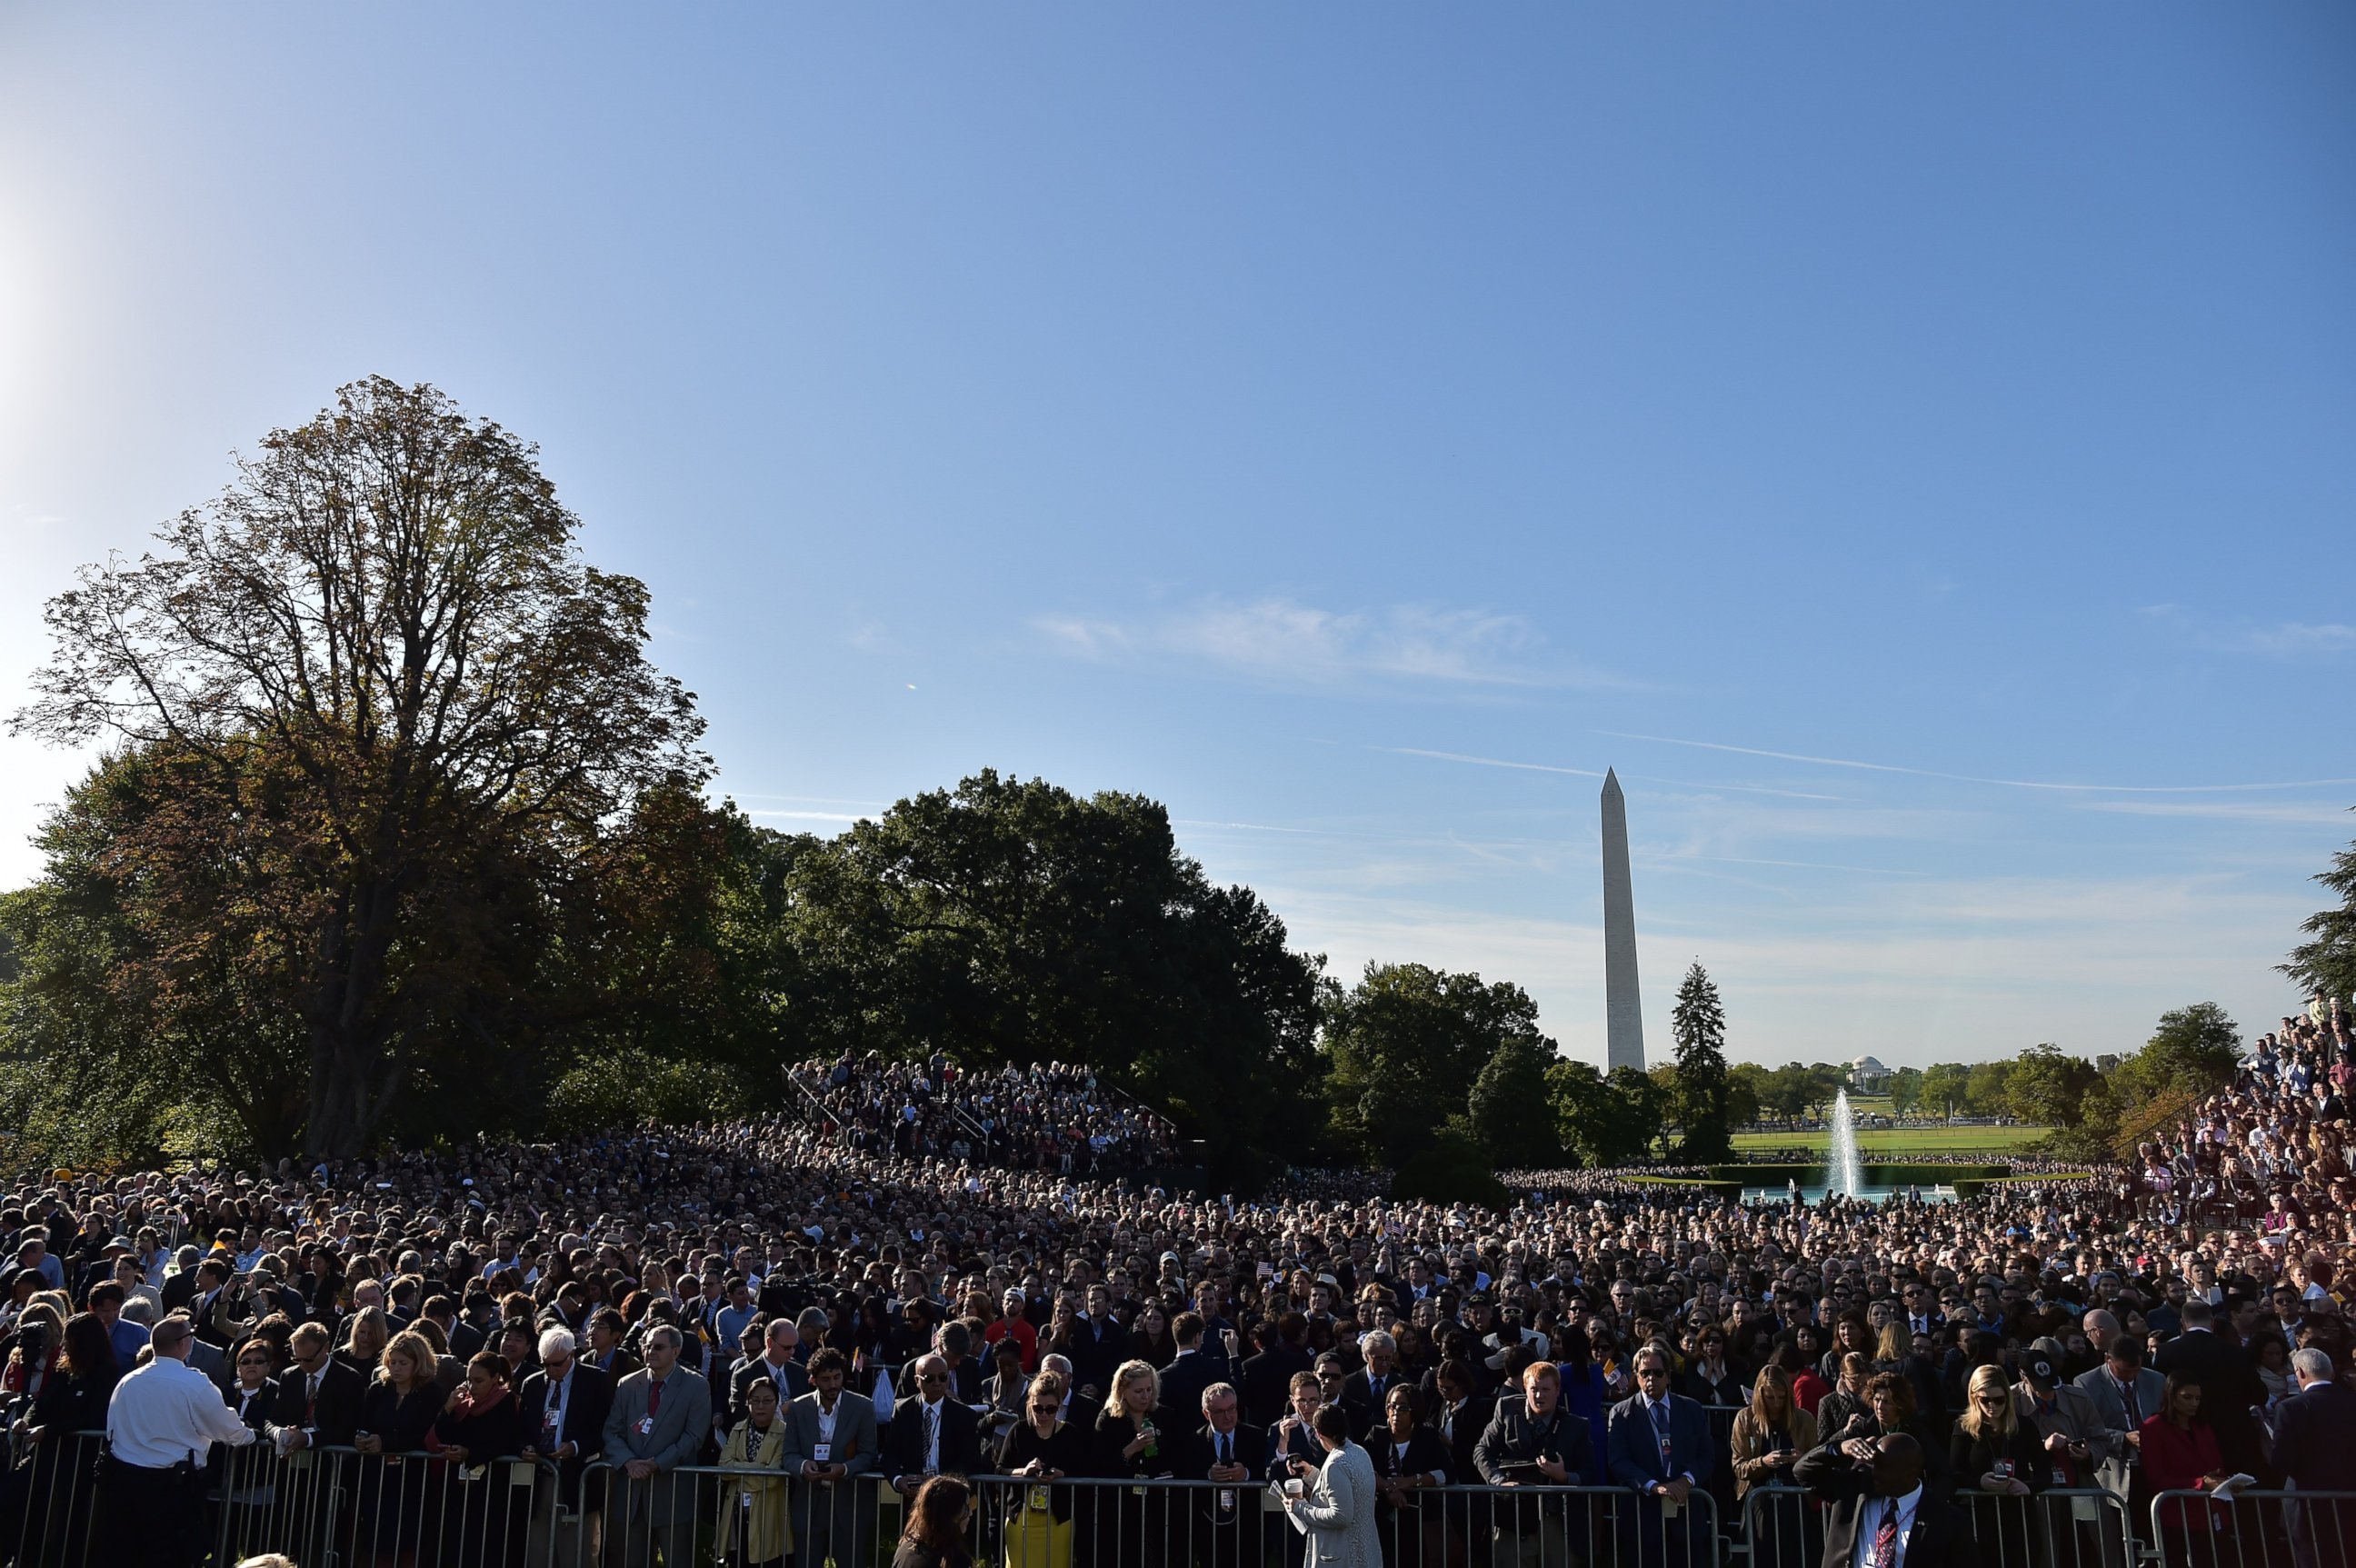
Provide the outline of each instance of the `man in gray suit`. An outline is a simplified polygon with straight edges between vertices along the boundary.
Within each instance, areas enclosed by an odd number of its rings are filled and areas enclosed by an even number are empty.
[[[2121,1333],[2111,1339],[2104,1365],[2076,1378],[2073,1386],[2089,1397],[2110,1441],[2095,1465],[2096,1483],[2121,1500],[2138,1536],[2148,1534],[2150,1492],[2142,1469],[2139,1452],[2141,1422],[2162,1412],[2165,1379],[2144,1365],[2144,1348],[2140,1337]]]
[[[813,1391],[792,1401],[779,1465],[798,1480],[790,1511],[799,1559],[804,1563],[864,1564],[869,1562],[878,1496],[868,1478],[880,1460],[874,1404],[865,1396],[843,1390],[850,1365],[840,1348],[822,1347],[812,1354],[806,1368]]]
[[[646,1367],[624,1379],[616,1390],[605,1430],[605,1457],[621,1470],[621,1499],[609,1501],[606,1516],[607,1545],[628,1568],[650,1568],[659,1557],[663,1568],[690,1568],[693,1553],[696,1489],[692,1477],[680,1481],[671,1472],[695,1459],[711,1425],[711,1392],[707,1380],[678,1368],[682,1339],[677,1328],[663,1324],[647,1334],[644,1343]]]

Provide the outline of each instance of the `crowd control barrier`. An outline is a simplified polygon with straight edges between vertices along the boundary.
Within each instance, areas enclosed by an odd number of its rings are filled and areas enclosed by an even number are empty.
[[[1975,1561],[1986,1568],[2136,1568],[2142,1556],[2125,1502],[2113,1493],[2096,1488],[2052,1489],[2023,1498],[1958,1488],[1950,1495],[1973,1535]],[[1817,1568],[1824,1561],[1825,1540],[1822,1508],[1804,1488],[1781,1485],[1754,1487],[1742,1500],[1741,1538],[1751,1568]]]
[[[2356,1491],[2247,1490],[2222,1500],[2204,1491],[2173,1490],[2158,1493],[2151,1503],[2151,1529],[2161,1568],[2344,1568],[2356,1562]]]

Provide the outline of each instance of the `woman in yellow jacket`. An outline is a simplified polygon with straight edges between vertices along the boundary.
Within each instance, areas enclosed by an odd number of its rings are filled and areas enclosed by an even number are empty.
[[[740,1472],[725,1476],[714,1545],[717,1561],[747,1568],[779,1568],[795,1545],[787,1507],[788,1483],[779,1464],[787,1424],[779,1416],[776,1387],[766,1378],[750,1383],[744,1396],[747,1417],[730,1433],[719,1460],[723,1469]]]

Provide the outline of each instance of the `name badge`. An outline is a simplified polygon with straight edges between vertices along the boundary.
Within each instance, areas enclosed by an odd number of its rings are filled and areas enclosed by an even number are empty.
[[[823,1465],[830,1463],[831,1443],[822,1441],[814,1444],[811,1456],[814,1463]]]
[[[654,1428],[654,1421],[652,1416],[641,1416],[636,1423],[636,1430],[641,1435],[650,1435]]]
[[[1217,1505],[1219,1511],[1224,1514],[1233,1512],[1236,1506],[1236,1494],[1234,1490],[1222,1488],[1218,1493]]]

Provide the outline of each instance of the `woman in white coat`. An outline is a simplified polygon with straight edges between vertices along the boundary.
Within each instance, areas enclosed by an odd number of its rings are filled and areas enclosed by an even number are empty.
[[[1349,1440],[1347,1413],[1336,1403],[1320,1408],[1312,1421],[1313,1429],[1327,1453],[1323,1465],[1312,1471],[1306,1460],[1293,1460],[1297,1477],[1309,1481],[1305,1495],[1288,1503],[1294,1518],[1307,1525],[1305,1568],[1383,1568],[1376,1519],[1376,1481],[1371,1458],[1365,1449]]]

